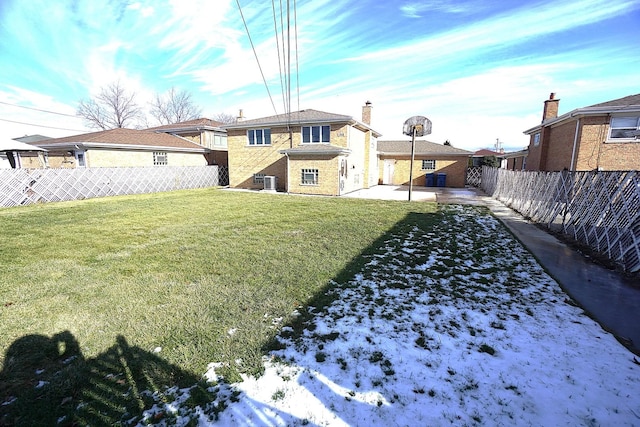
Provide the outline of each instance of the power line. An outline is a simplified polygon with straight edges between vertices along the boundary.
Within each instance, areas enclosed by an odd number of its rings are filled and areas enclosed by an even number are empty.
[[[48,113],[53,114],[70,117],[77,118],[79,118],[77,116],[64,113],[61,113],[47,110],[30,107],[23,106],[15,104],[0,101],[0,104],[2,104],[20,108],[31,110]]]
[[[272,7],[274,23],[274,32],[275,36],[279,70],[280,82],[282,94],[283,99],[282,100],[286,111],[286,103],[285,98],[284,85],[282,65],[282,60],[280,54],[280,45],[279,41],[277,23],[277,19],[275,5],[275,0],[272,0]],[[282,0],[280,0],[280,11],[282,11]],[[281,19],[281,27],[282,25],[282,13],[280,13]]]
[[[257,54],[256,50],[250,35],[248,27],[241,8],[239,0],[236,0],[237,5],[244,25],[255,57],[259,69],[266,89],[273,108],[275,113],[277,114],[277,110],[274,103],[267,83],[261,66]]]
[[[300,95],[299,72],[299,65],[298,46],[298,42],[297,19],[297,5],[296,0],[293,0],[294,6],[294,20],[295,42],[295,47],[296,69],[296,83],[297,105],[297,110],[300,111]]]
[[[13,123],[24,125],[39,127],[54,129],[61,130],[65,130],[79,132],[86,132],[86,130],[71,129],[48,126],[29,123],[10,120],[6,119],[1,119],[0,117],[0,121],[8,122]]]

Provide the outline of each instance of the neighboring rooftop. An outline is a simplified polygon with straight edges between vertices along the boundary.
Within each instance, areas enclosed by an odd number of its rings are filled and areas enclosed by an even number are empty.
[[[224,124],[220,122],[210,119],[206,118],[199,118],[182,122],[158,126],[146,129],[149,130],[157,131],[178,130],[187,130],[205,128],[221,128]]]
[[[504,152],[498,152],[487,149],[482,149],[475,151],[473,154],[474,157],[478,157],[493,156],[499,157],[504,155]]]
[[[473,154],[472,152],[450,146],[423,140],[415,140],[415,155],[422,155],[426,154],[433,155],[452,155],[469,156]],[[377,145],[379,154],[392,155],[411,155],[411,141],[407,140],[402,141],[394,140],[392,141],[378,141]]]
[[[51,139],[50,137],[37,134],[33,135],[25,135],[24,137],[14,138],[13,139],[13,140],[29,144],[40,141],[44,140]]]
[[[626,107],[631,106],[640,105],[640,94],[634,94],[636,95],[631,95],[621,98],[601,103],[592,105],[586,108],[595,107]]]
[[[33,144],[43,148],[81,144],[88,146],[118,146],[122,148],[127,146],[172,148],[184,150],[204,150],[203,147],[183,138],[165,133],[146,130],[138,130],[122,128],[95,132],[59,138],[55,138],[39,141]]]

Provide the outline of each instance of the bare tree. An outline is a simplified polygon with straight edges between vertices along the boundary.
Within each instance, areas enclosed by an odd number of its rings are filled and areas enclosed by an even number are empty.
[[[100,94],[93,99],[80,101],[76,115],[84,118],[88,126],[105,130],[110,129],[127,127],[129,125],[135,125],[136,121],[143,117],[143,113],[141,109],[135,101],[135,93],[129,93],[119,81],[102,88]]]
[[[215,114],[212,118],[212,119],[222,123],[225,124],[231,124],[236,123],[237,119],[234,115],[222,112],[221,113]]]
[[[200,117],[201,113],[201,109],[195,105],[192,99],[191,93],[183,90],[178,92],[173,86],[165,95],[157,94],[154,100],[151,104],[151,115],[163,125],[177,123],[195,119]]]

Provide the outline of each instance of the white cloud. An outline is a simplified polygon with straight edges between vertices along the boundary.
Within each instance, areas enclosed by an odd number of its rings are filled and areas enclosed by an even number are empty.
[[[461,2],[454,2],[436,0],[421,2],[410,2],[399,7],[404,16],[411,18],[420,18],[426,16],[432,12],[441,12],[453,14],[459,14],[468,13],[472,11],[476,11],[481,7],[478,5],[472,5]]]

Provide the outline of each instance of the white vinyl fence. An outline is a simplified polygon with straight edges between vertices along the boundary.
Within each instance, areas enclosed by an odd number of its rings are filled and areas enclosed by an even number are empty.
[[[572,239],[588,246],[623,267],[626,272],[640,272],[640,174],[636,171],[614,172],[600,172],[596,171],[582,172],[543,172],[511,171],[484,166],[480,184],[485,192],[535,222],[560,231]]]
[[[110,168],[41,169],[0,169],[0,207],[8,207],[38,203],[63,201],[120,195],[137,194],[228,185],[228,170],[221,166],[177,167],[165,166],[159,167]]]

